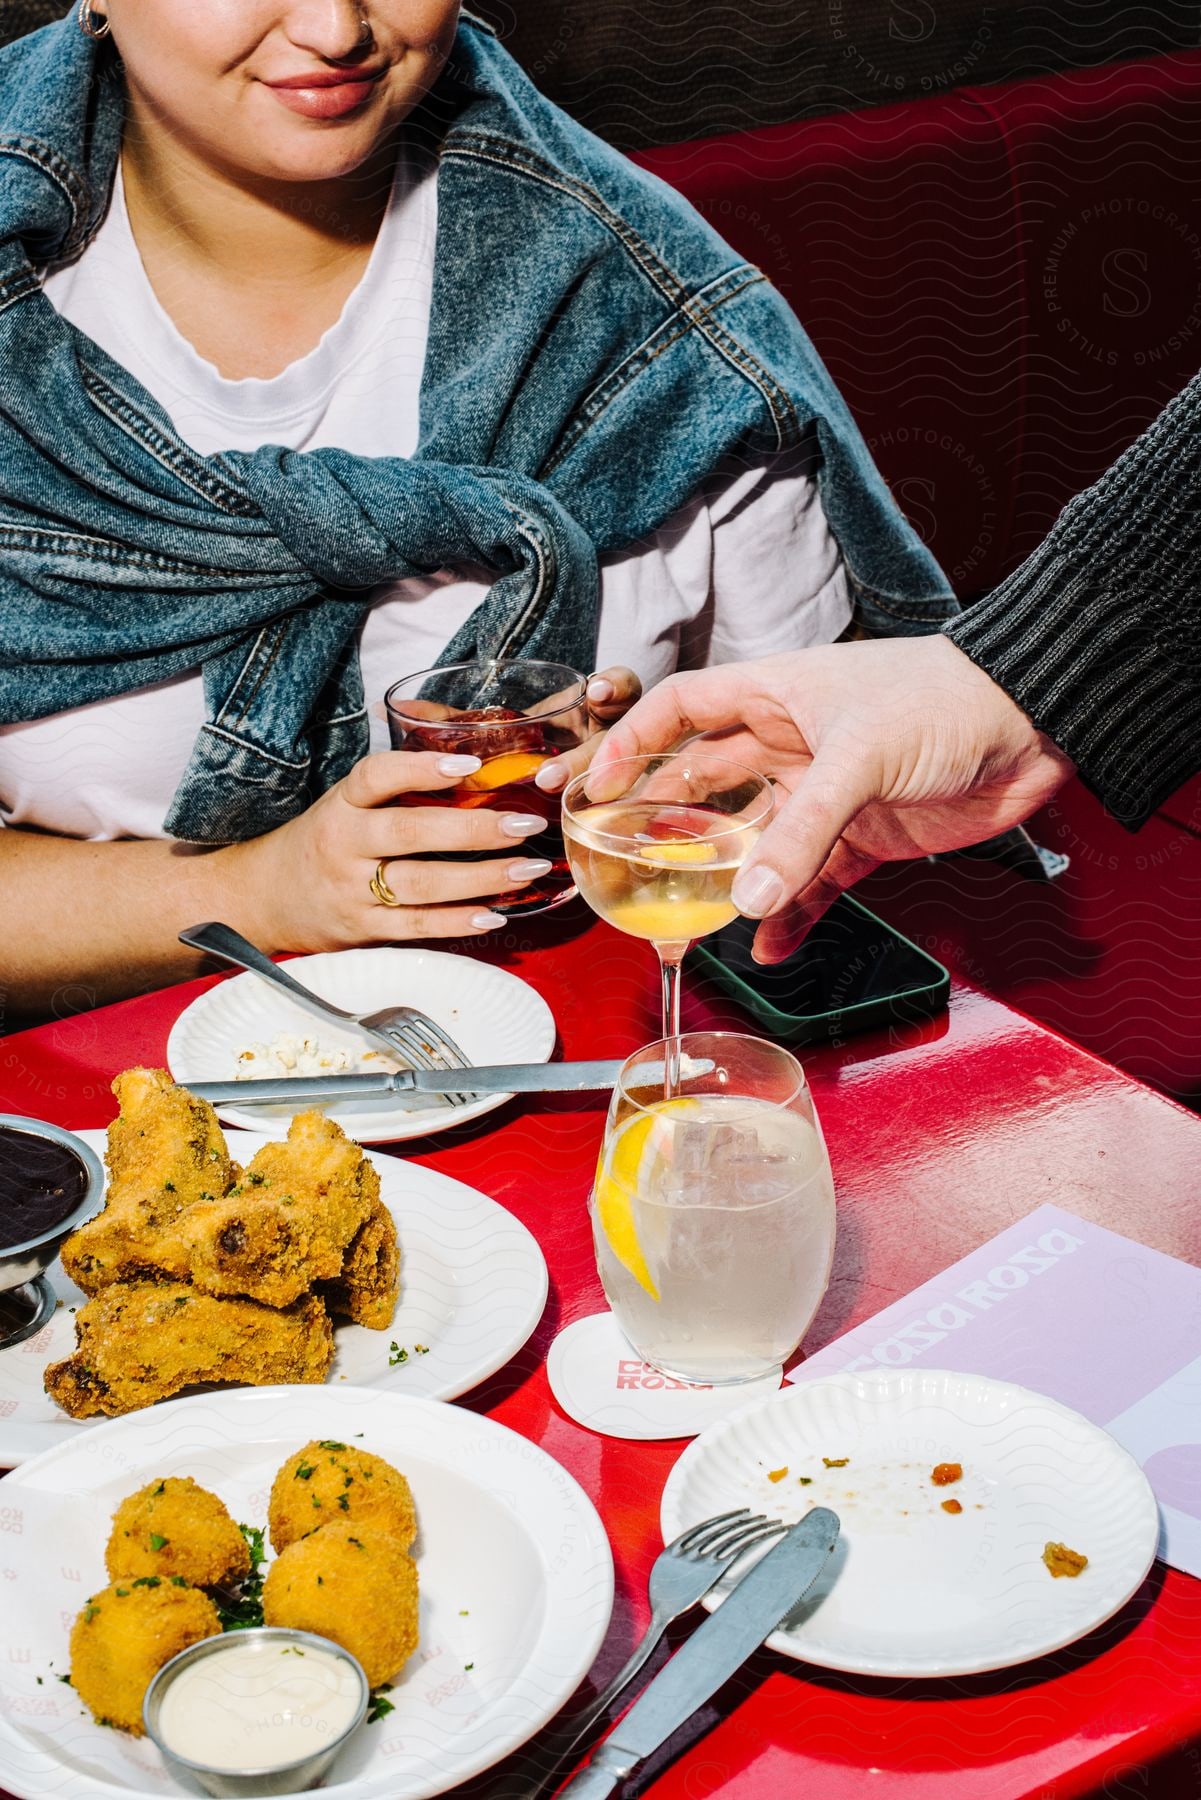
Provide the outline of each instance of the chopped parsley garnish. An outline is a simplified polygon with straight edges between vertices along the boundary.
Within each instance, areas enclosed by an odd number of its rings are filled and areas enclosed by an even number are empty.
[[[300,1463],[295,1470],[294,1479],[309,1480],[315,1472],[317,1466],[312,1464]]]
[[[132,1583],[133,1587],[157,1588],[161,1583],[161,1578],[157,1576],[145,1576],[135,1579]]]
[[[160,1552],[171,1542],[168,1538],[157,1533],[151,1532],[149,1541],[152,1551],[156,1552]]]
[[[236,1596],[217,1595],[217,1607],[223,1631],[234,1631],[260,1627],[263,1623],[262,1591],[264,1580],[263,1566],[265,1561],[264,1532],[262,1528],[241,1524],[239,1528],[245,1538],[250,1554],[251,1567]]]
[[[349,1495],[345,1492],[342,1492],[337,1496],[339,1508],[345,1512],[349,1511]]]
[[[159,1497],[165,1493],[165,1481],[161,1480],[155,1489],[154,1489],[152,1497]]]
[[[346,1449],[345,1443],[334,1440],[319,1440],[318,1447],[325,1450],[338,1452]]]
[[[395,1710],[394,1704],[384,1696],[391,1689],[382,1687],[372,1692],[367,1717],[367,1723],[374,1723],[379,1721]]]
[[[90,1624],[94,1618],[98,1615],[101,1610],[99,1606],[89,1601],[85,1607],[83,1615],[85,1624]]]
[[[390,1344],[388,1361],[390,1366],[396,1366],[406,1363],[408,1359],[408,1350],[394,1341]]]

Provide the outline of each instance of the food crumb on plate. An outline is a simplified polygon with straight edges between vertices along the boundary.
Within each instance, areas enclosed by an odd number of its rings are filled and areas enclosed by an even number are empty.
[[[768,1480],[774,1483],[778,1483],[787,1476],[789,1467],[785,1466],[778,1469],[768,1472]]]
[[[828,1469],[846,1467],[850,1461],[850,1457],[832,1458],[823,1457],[822,1459],[824,1466]]]
[[[934,1485],[943,1486],[959,1481],[962,1477],[963,1472],[962,1465],[957,1462],[943,1462],[934,1466],[931,1472],[931,1480]]]
[[[1042,1554],[1042,1559],[1053,1578],[1067,1577],[1076,1578],[1088,1565],[1088,1557],[1059,1542],[1047,1541]]]
[[[941,1509],[948,1514],[956,1515],[963,1513],[963,1505],[956,1499],[950,1498],[941,1502]]]

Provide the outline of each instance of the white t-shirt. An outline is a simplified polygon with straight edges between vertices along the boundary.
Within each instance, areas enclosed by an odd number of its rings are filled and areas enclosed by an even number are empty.
[[[156,298],[138,255],[119,176],[107,219],[81,259],[45,280],[45,292],[56,308],[131,372],[165,409],[181,437],[201,454],[273,444],[300,450],[334,446],[361,455],[411,456],[418,439],[420,389],[430,311],[437,221],[437,183],[432,168],[401,163],[389,208],[365,273],[336,322],[313,351],[271,379],[225,380],[181,335]],[[842,564],[804,454],[722,473],[645,543],[603,560],[597,667],[628,664],[648,686],[679,666],[700,666],[833,640],[845,627],[851,612]],[[32,826],[75,838],[163,837],[162,822],[205,716],[200,671],[44,719],[0,728],[0,823]],[[487,591],[487,571],[464,567],[383,586],[362,625],[359,644],[374,750],[388,745],[379,702],[390,684],[432,664]]]

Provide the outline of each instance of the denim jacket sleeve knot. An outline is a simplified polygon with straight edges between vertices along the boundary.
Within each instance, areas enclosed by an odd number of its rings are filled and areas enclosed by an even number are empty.
[[[843,403],[799,324],[759,271],[740,261],[685,203],[546,103],[490,34],[465,18],[440,86],[410,123],[439,153],[439,243],[416,455],[408,460],[267,448],[202,458],[184,444],[151,396],[44,300],[36,267],[77,256],[105,214],[119,152],[124,96],[111,57],[66,20],[0,52],[0,722],[40,717],[202,667],[208,716],[165,824],[178,837],[214,843],[258,835],[299,812],[364,754],[368,741],[355,631],[378,583],[471,561],[491,568],[496,581],[442,659],[520,653],[590,668],[598,621],[597,555],[647,537],[730,455],[762,456],[818,433],[823,503],[868,624],[891,632],[931,630],[956,609],[944,577],[890,498]]]

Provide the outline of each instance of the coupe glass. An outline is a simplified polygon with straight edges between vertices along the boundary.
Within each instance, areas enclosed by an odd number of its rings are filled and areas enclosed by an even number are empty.
[[[655,1097],[661,1070],[677,1046],[666,1041],[646,1047],[626,1061],[612,1096],[591,1204],[597,1264],[606,1296],[622,1331],[642,1359],[672,1378],[695,1384],[726,1385],[752,1380],[775,1370],[794,1352],[815,1315],[828,1283],[835,1239],[835,1200],[828,1155],[802,1069],[787,1051],[762,1039],[732,1034],[688,1034],[679,1041],[678,1091],[670,1098]]]
[[[585,676],[568,666],[530,659],[485,659],[420,671],[392,685],[385,697],[391,744],[396,749],[478,756],[483,766],[452,789],[406,795],[400,804],[489,809],[542,816],[548,828],[530,842],[530,852],[552,860],[550,873],[517,890],[488,900],[489,907],[510,917],[523,917],[557,907],[576,893],[563,849],[558,798],[542,793],[533,780],[539,766],[583,742],[590,733]],[[486,852],[461,854],[444,860],[479,860]]]
[[[563,827],[567,856],[579,892],[595,912],[622,931],[652,941],[659,956],[662,980],[664,1038],[678,1038],[680,1027],[680,969],[689,944],[729,923],[738,913],[730,894],[736,873],[773,814],[772,786],[751,768],[692,748],[662,755],[619,759],[576,777],[563,792]]]

